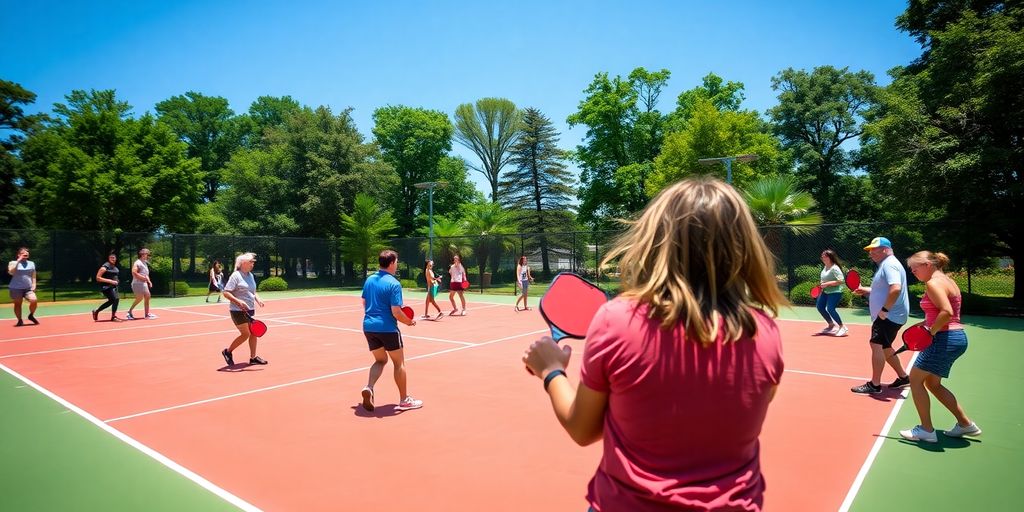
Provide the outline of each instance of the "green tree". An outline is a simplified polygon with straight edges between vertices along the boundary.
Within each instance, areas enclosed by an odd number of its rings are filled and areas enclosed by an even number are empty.
[[[294,217],[294,208],[287,180],[281,171],[287,164],[287,156],[283,147],[265,150],[245,150],[237,152],[228,163],[223,174],[227,186],[214,204],[214,210],[202,212],[218,215],[231,227],[229,232],[247,235],[294,235],[299,229],[298,221]],[[220,222],[214,217],[204,219],[215,227]]]
[[[670,131],[678,131],[684,128],[686,123],[692,116],[698,103],[702,100],[707,100],[719,111],[724,112],[729,111],[734,112],[739,111],[741,103],[745,98],[743,93],[744,84],[740,82],[726,81],[712,72],[702,78],[702,85],[684,92],[677,97],[677,109],[671,114],[669,119]]]
[[[444,216],[435,216],[433,228],[434,233],[433,252],[437,271],[453,261],[453,255],[458,254],[463,258],[469,257],[474,253],[465,236],[466,232],[465,222],[458,220],[452,220]],[[419,248],[422,253],[427,254],[430,249],[430,239],[424,239],[420,244]],[[417,232],[419,236],[429,237],[429,227],[424,220],[424,225]],[[481,196],[477,202],[483,203],[487,200]]]
[[[26,134],[35,129],[45,117],[41,115],[26,115],[22,106],[34,103],[37,95],[16,83],[0,79],[0,131],[5,137],[0,139],[0,197],[3,201],[0,205],[0,225],[10,229],[32,227],[34,223],[32,217],[32,213],[24,201],[20,174],[21,162],[16,153]]]
[[[451,149],[452,124],[443,112],[403,106],[389,106],[377,109],[373,115],[375,123],[373,131],[377,143],[381,150],[384,161],[391,165],[399,177],[393,202],[398,218],[400,236],[407,236],[415,231],[417,206],[424,191],[414,187],[416,183],[435,179],[440,176],[439,167]]]
[[[854,140],[863,133],[863,116],[875,104],[878,90],[872,74],[866,71],[851,72],[846,68],[838,69],[831,66],[820,66],[810,72],[788,68],[772,78],[772,88],[779,92],[779,104],[768,111],[776,133],[785,148],[793,151],[797,162],[797,174],[803,187],[810,191],[819,204],[832,204],[841,175],[851,172],[850,153],[842,146],[848,141]],[[842,220],[843,211],[829,209],[830,221]]]
[[[733,183],[740,189],[760,177],[787,171],[790,163],[788,156],[781,148],[779,141],[769,133],[770,129],[754,111],[721,111],[707,98],[698,98],[689,109],[689,118],[681,131],[672,133],[666,137],[661,153],[655,161],[654,170],[647,184],[647,194],[652,197],[668,185],[692,175],[709,174],[725,178],[726,172],[722,164],[711,167],[699,164],[698,159],[745,154],[756,154],[759,158],[752,162],[732,162]]]
[[[646,206],[646,182],[663,142],[665,118],[656,108],[658,99],[670,75],[668,71],[649,72],[643,68],[636,68],[626,80],[618,76],[610,80],[608,73],[599,73],[584,92],[586,96],[579,104],[577,111],[566,118],[570,126],[584,125],[588,128],[584,144],[577,146],[576,159],[580,167],[579,206],[579,220],[595,227],[604,227],[618,217],[624,217]]]
[[[377,199],[367,194],[360,193],[355,196],[352,214],[341,213],[340,218],[341,234],[340,238],[341,252],[348,261],[362,261],[363,277],[370,271],[371,258],[385,248],[388,239],[398,227],[390,210],[380,205]]]
[[[291,116],[299,113],[303,108],[301,104],[289,96],[276,97],[270,96],[259,96],[250,106],[245,121],[243,133],[247,133],[246,139],[248,147],[257,147],[263,144],[263,136],[268,128],[278,128],[284,125],[287,119]]]
[[[803,233],[816,229],[822,221],[821,215],[813,211],[817,203],[809,193],[800,190],[794,177],[786,175],[760,177],[744,189],[743,194],[754,218],[758,225],[765,226],[787,225],[796,233]]]
[[[433,193],[433,209],[434,215],[457,217],[463,204],[483,199],[483,194],[478,191],[473,183],[468,179],[467,164],[462,158],[454,156],[444,156],[439,162],[436,176],[428,176],[424,181],[435,181],[446,182],[446,186],[442,188],[436,188]],[[417,207],[417,211],[422,223],[427,221],[426,216],[429,212],[429,198],[427,193],[421,193]]]
[[[241,148],[243,135],[234,114],[225,98],[206,96],[197,92],[189,91],[183,95],[175,96],[156,104],[155,108],[159,120],[167,124],[188,146],[188,157],[199,159],[205,188],[204,196],[207,201],[213,201],[221,186],[220,173],[234,152]]]
[[[186,147],[170,129],[148,114],[136,119],[130,117],[131,108],[127,103],[116,100],[114,90],[88,91],[75,90],[66,97],[68,103],[54,105],[55,120],[26,140],[21,153],[26,170],[25,176],[26,190],[31,190],[31,200],[38,215],[48,228],[111,232],[115,230],[148,232],[161,228],[177,232],[189,226],[201,200],[202,182],[197,160],[186,158]]]
[[[865,142],[877,152],[878,161],[870,176],[880,190],[899,191],[898,197],[914,199],[893,205],[906,215],[914,215],[914,210],[935,210],[933,215],[964,221],[966,239],[975,244],[958,257],[970,256],[972,251],[984,249],[1005,253],[1018,263],[1024,259],[1024,223],[1020,216],[1024,187],[1024,96],[1020,84],[1024,83],[1024,6],[1016,2],[980,1],[976,2],[912,0],[896,24],[921,42],[922,55],[907,66],[890,71],[893,78],[866,133]],[[1015,273],[1014,299],[1024,299],[1024,279],[1019,272]]]
[[[514,250],[515,246],[514,241],[507,236],[515,233],[517,229],[512,214],[498,203],[484,201],[465,205],[463,212],[463,228],[473,252],[476,257],[482,279],[489,259],[493,256],[491,269],[495,271],[500,262],[500,253]]]
[[[529,233],[539,234],[543,274],[548,277],[551,273],[548,253],[549,243],[546,233],[565,231],[565,226],[573,224],[573,207],[571,203],[573,177],[566,167],[567,153],[557,147],[559,135],[549,119],[536,109],[529,108],[524,111],[522,136],[512,150],[511,162],[513,169],[505,174],[505,180],[501,183],[503,205],[516,212],[520,228]]]
[[[511,158],[510,150],[520,135],[521,115],[514,103],[504,98],[482,98],[474,104],[462,104],[455,110],[455,139],[480,158],[482,164],[478,167],[470,165],[472,169],[484,175],[491,187],[491,202],[499,202],[499,184],[501,171]]]

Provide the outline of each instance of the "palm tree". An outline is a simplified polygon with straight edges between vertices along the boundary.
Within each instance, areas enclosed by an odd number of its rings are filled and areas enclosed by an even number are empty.
[[[455,253],[464,258],[472,255],[472,249],[464,237],[465,231],[463,222],[450,220],[443,216],[434,215],[433,220],[434,241],[433,245],[435,262],[441,265],[451,262]],[[420,244],[419,248],[422,253],[427,254],[430,246],[430,239],[425,239]],[[422,227],[417,232],[422,236],[429,236],[429,227]]]
[[[761,177],[742,192],[757,224],[762,226],[785,225],[795,234],[808,234],[814,232],[822,221],[821,213],[811,211],[817,203],[809,193],[798,190],[795,179],[788,175]]]
[[[362,261],[364,280],[366,275],[371,257],[383,249],[387,240],[397,229],[397,224],[390,210],[380,205],[376,199],[364,193],[357,193],[351,215],[343,213],[340,215],[341,227],[341,252],[348,261]]]
[[[472,203],[465,205],[463,210],[465,231],[465,235],[470,237],[471,245],[476,256],[482,281],[488,259],[493,251],[511,251],[515,249],[515,241],[505,235],[515,234],[516,228],[512,214],[498,203],[484,201]],[[497,267],[498,255],[496,254],[492,267]]]

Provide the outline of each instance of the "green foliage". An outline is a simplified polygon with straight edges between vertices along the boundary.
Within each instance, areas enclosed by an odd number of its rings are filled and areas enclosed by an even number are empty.
[[[472,169],[484,175],[491,187],[491,202],[499,202],[499,179],[502,170],[511,158],[511,150],[520,136],[522,114],[512,101],[502,98],[483,98],[476,101],[475,105],[467,103],[457,106],[455,113],[455,139],[474,153],[482,161],[479,167],[470,165]]]
[[[418,202],[427,194],[413,185],[420,182],[437,181],[440,177],[440,166],[451,146],[453,128],[446,114],[437,111],[401,106],[388,106],[376,110],[373,115],[375,124],[373,132],[385,160],[394,170],[398,177],[397,190],[392,203],[398,217],[398,233],[405,237],[414,231]],[[457,173],[456,169],[448,168],[449,172]],[[445,162],[450,167],[453,162]]]
[[[153,286],[150,291],[152,295],[169,295],[171,290],[172,262],[171,258],[164,256],[152,256],[149,262],[150,278]],[[131,275],[129,270],[127,279],[130,284]],[[131,269],[130,264],[124,269]],[[133,257],[131,264],[135,261]]]
[[[190,90],[184,95],[174,96],[155,105],[159,120],[169,126],[188,147],[188,157],[199,159],[205,187],[204,196],[207,201],[214,200],[221,184],[220,172],[230,159],[232,154],[240,148],[244,134],[240,131],[234,113],[229,107],[227,99],[220,97],[210,97]]]
[[[706,101],[712,104],[719,112],[737,112],[745,97],[743,93],[744,83],[730,81],[726,83],[722,78],[713,73],[709,73],[702,80],[702,85],[682,93],[677,97],[677,108],[669,117],[669,130],[674,131],[682,130],[692,117],[698,104]]]
[[[779,92],[779,104],[768,111],[775,132],[782,142],[785,149],[793,151],[798,164],[797,173],[803,186],[810,191],[818,204],[831,204],[832,198],[837,197],[836,185],[841,175],[848,173],[851,169],[849,152],[843,148],[843,144],[860,136],[863,131],[863,118],[876,101],[878,90],[872,74],[866,71],[851,72],[846,68],[838,69],[831,66],[819,66],[810,72],[787,68],[772,78],[772,88]],[[828,215],[842,215],[841,211],[830,209]],[[841,220],[829,217],[830,221]]]
[[[652,196],[672,183],[693,175],[711,174],[724,178],[726,174],[725,164],[717,164],[713,167],[704,166],[698,163],[698,159],[745,154],[756,154],[759,158],[751,163],[732,161],[733,182],[739,189],[750,184],[760,177],[785,171],[789,165],[788,155],[782,152],[779,141],[768,132],[768,128],[754,111],[719,111],[708,99],[698,99],[692,107],[688,120],[683,129],[667,136],[660,155],[655,161],[655,168],[648,184],[647,193]]]
[[[174,281],[174,297],[181,297],[188,296],[191,290],[187,282],[181,281]]]
[[[502,208],[500,204],[492,202],[481,202],[465,205],[463,214],[465,234],[470,236],[469,243],[477,259],[481,276],[484,272],[490,255],[493,251],[507,252],[515,249],[514,241],[505,235],[515,233],[517,228],[514,223],[514,219],[511,212]],[[497,254],[492,263],[496,270],[498,261]]]
[[[34,217],[22,196],[23,190],[21,179],[22,165],[15,152],[23,140],[24,135],[34,129],[43,119],[43,115],[26,115],[21,105],[29,105],[35,102],[36,95],[16,83],[0,79],[0,133],[6,138],[0,138],[0,197],[5,198],[0,204],[0,226],[10,229],[32,227]]]
[[[201,200],[202,183],[197,160],[186,158],[186,147],[170,129],[148,114],[136,119],[129,118],[131,107],[115,98],[114,90],[100,91],[74,91],[67,96],[68,103],[55,105],[56,120],[32,135],[25,141],[21,154],[25,167],[25,188],[38,216],[52,228],[111,231],[117,228],[127,231],[150,232],[162,227],[173,232],[186,229]]]
[[[822,221],[820,214],[810,211],[817,205],[809,193],[797,191],[795,179],[791,176],[782,175],[762,178],[752,183],[742,192],[758,225],[787,225],[795,233],[812,233]]]
[[[385,246],[386,240],[397,230],[397,225],[390,211],[382,206],[371,196],[361,193],[356,195],[352,215],[341,213],[340,218],[341,233],[340,240],[342,253],[348,261],[362,262],[364,272],[370,270],[370,263],[371,259],[376,263],[376,256]]]
[[[280,291],[284,291],[288,289],[288,283],[281,277],[273,276],[265,279],[258,284],[258,291],[263,292]]]
[[[820,266],[810,265],[799,265],[794,270],[794,274],[798,282],[812,282],[816,284],[820,282],[821,268]]]
[[[871,176],[879,190],[900,190],[900,197],[914,197],[914,201],[893,202],[893,210],[910,216],[923,205],[947,217],[965,220],[964,236],[972,241],[976,253],[995,251],[1012,256],[1016,262],[1024,258],[1024,222],[1019,215],[1008,213],[1022,211],[1024,154],[1024,103],[1020,99],[1020,84],[1024,82],[1024,9],[1012,2],[925,2],[914,0],[899,20],[899,26],[921,41],[923,55],[909,66],[892,70],[893,81],[887,88],[865,138],[866,145],[876,144],[878,163]],[[1024,278],[1015,278],[1014,298],[1024,298]]]
[[[611,80],[606,73],[599,73],[584,92],[586,96],[579,104],[577,111],[566,118],[570,126],[586,125],[587,133],[583,145],[577,146],[576,159],[580,167],[579,210],[580,220],[595,227],[606,226],[617,218],[623,218],[643,208],[647,201],[647,174],[653,161],[658,155],[664,139],[665,117],[656,109],[657,101],[670,76],[667,70],[649,72],[643,68],[635,68],[626,80],[618,76]],[[618,169],[634,166],[622,172]]]
[[[445,156],[439,160],[436,176],[427,177],[427,181],[434,181],[445,182],[447,186],[435,188],[433,194],[433,212],[435,216],[457,216],[463,204],[483,199],[483,194],[479,192],[467,174],[467,164],[461,157]],[[420,226],[427,222],[426,216],[429,212],[429,195],[425,192],[420,192],[416,209]]]
[[[440,268],[453,260],[453,256],[459,254],[463,259],[473,254],[473,249],[469,244],[466,236],[466,227],[464,222],[454,220],[441,216],[434,216],[434,228],[433,252],[435,263],[435,268]],[[419,248],[422,253],[429,254],[430,242],[429,238],[421,242]],[[418,231],[419,235],[425,237],[429,236],[427,223],[422,221],[423,227]],[[479,204],[486,203],[486,199],[481,197],[475,202]]]

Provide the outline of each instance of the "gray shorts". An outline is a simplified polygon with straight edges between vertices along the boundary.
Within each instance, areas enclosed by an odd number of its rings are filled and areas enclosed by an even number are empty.
[[[24,299],[28,299],[29,301],[33,301],[37,300],[35,292],[29,289],[22,289],[10,288],[9,292],[11,299],[15,300]]]
[[[134,295],[139,296],[149,296],[151,292],[149,287],[146,282],[137,282],[133,281],[131,286]]]
[[[523,295],[524,294],[528,293],[529,286],[530,284],[529,280],[521,280],[520,283],[522,291]]]

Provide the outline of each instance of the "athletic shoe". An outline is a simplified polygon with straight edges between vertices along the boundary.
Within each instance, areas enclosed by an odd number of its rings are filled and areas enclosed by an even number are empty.
[[[121,322],[124,320],[121,318],[116,316],[112,316],[111,319],[112,322]]]
[[[27,318],[28,318],[29,322],[30,320],[33,324],[37,325],[40,323],[32,314],[29,314]]]
[[[233,356],[231,352],[226,348],[222,350],[222,355],[225,361],[228,366],[232,366],[234,365]]]
[[[145,318],[148,319],[157,319],[158,317],[157,315],[150,313],[151,314],[147,314]]]
[[[249,363],[252,365],[265,365],[269,362],[265,360],[260,357],[261,356],[258,356],[250,358]]]
[[[838,337],[844,337],[848,335],[848,328],[844,325],[845,326],[840,326],[838,330],[834,332],[833,336]]]
[[[410,396],[408,396],[400,402],[396,408],[396,410],[402,411],[416,409],[421,408],[423,404],[422,400],[417,400]]]
[[[905,439],[913,441],[922,441],[932,443],[937,443],[937,435],[935,431],[929,432],[919,425],[911,429],[899,431],[899,434]]]
[[[19,327],[24,326],[24,325],[23,321],[19,319],[15,325],[15,327]]]
[[[850,389],[852,392],[860,394],[874,394],[881,393],[882,389],[880,385],[877,386],[869,381],[862,385]]]
[[[133,315],[131,311],[129,311],[126,315],[126,319],[129,320],[134,320],[136,319]]]
[[[444,317],[444,313],[443,312],[439,312],[436,317],[435,320],[439,320],[443,318]]]
[[[459,310],[455,309],[457,310],[452,310],[449,314],[449,316],[455,316],[457,315]]]
[[[958,423],[948,430],[944,431],[945,436],[958,438],[964,436],[976,436],[981,435],[982,431],[973,421],[969,426],[965,427],[960,426]]]
[[[369,411],[373,411],[375,407],[373,403],[374,396],[373,395],[373,390],[367,386],[363,388],[361,392],[362,400],[362,405],[365,410]]]
[[[888,388],[901,388],[909,385],[910,381],[909,376],[905,377],[897,377],[893,382],[889,384]]]
[[[816,334],[823,335],[831,334],[834,332],[835,326],[833,325],[829,325],[829,326],[823,329]]]
[[[98,321],[98,310],[92,310],[91,313],[94,320],[94,322]]]
[[[467,314],[467,312],[464,308],[459,315],[460,316],[466,316]]]

